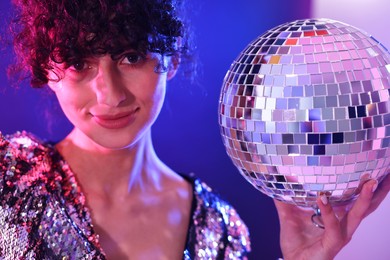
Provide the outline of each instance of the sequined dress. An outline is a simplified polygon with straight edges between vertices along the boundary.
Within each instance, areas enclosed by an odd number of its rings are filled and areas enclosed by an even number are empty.
[[[98,237],[93,228],[90,212],[86,205],[84,196],[69,166],[51,144],[43,143],[33,136],[24,132],[8,136],[0,136],[0,259],[10,260],[21,259],[106,259],[105,254],[99,244]],[[188,231],[186,244],[183,254],[183,259],[244,259],[250,250],[250,242],[247,228],[231,205],[222,200],[212,192],[209,187],[198,179],[193,177],[185,177],[193,185],[193,194],[192,215]]]

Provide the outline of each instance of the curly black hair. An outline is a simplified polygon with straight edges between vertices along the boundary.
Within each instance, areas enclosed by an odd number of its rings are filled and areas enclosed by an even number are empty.
[[[179,55],[183,59],[190,57],[192,53],[188,27],[183,15],[183,3],[179,0],[12,0],[18,14],[11,27],[14,35],[14,48],[18,58],[18,63],[14,66],[17,72],[28,72],[32,87],[41,87],[48,82],[48,70],[52,69],[51,61],[57,63],[74,64],[88,57],[109,54],[113,59],[125,51],[131,49],[143,54],[150,52],[159,53],[163,56],[170,56]]]

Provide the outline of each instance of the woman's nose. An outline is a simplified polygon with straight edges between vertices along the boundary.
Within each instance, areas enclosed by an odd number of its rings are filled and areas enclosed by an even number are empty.
[[[99,66],[99,70],[98,74],[96,78],[96,94],[98,104],[103,104],[112,107],[116,107],[120,105],[126,98],[126,86],[119,72],[115,66],[113,62],[107,64],[103,64]]]

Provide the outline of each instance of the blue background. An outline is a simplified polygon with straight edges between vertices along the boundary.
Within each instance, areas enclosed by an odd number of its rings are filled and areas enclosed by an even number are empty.
[[[166,101],[160,116],[153,129],[155,147],[161,159],[178,172],[187,173],[192,172],[206,182],[224,198],[233,204],[250,229],[252,241],[252,252],[249,259],[276,259],[282,256],[279,246],[279,228],[276,211],[272,200],[256,190],[240,176],[225,152],[219,132],[218,119],[218,99],[223,78],[231,63],[249,42],[267,30],[282,23],[303,18],[309,18],[311,13],[311,0],[292,1],[284,0],[263,1],[259,0],[249,0],[245,1],[231,0],[220,1],[190,0],[189,5],[189,14],[195,31],[197,50],[201,67],[196,84],[191,84],[188,79],[180,76],[169,82]],[[42,89],[31,89],[26,82],[16,88],[12,86],[6,75],[6,69],[13,58],[10,46],[2,43],[0,56],[0,131],[6,134],[21,130],[32,132],[43,139],[57,141],[64,137],[71,129],[71,125],[66,121],[48,88]],[[10,2],[0,1],[0,21],[4,28],[10,14]]]

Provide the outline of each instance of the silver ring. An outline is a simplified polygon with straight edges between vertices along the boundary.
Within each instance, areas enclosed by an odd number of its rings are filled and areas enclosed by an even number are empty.
[[[319,208],[315,208],[315,213],[311,216],[311,220],[314,225],[318,228],[325,229],[325,227],[322,220],[321,215],[320,209]]]

